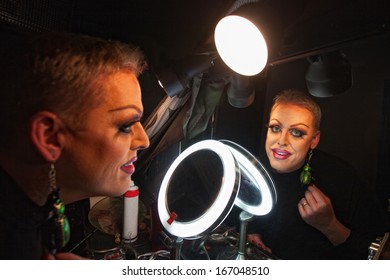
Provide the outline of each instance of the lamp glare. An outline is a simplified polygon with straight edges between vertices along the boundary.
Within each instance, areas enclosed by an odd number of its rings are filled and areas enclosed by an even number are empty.
[[[244,17],[233,15],[229,15],[220,20],[216,27],[214,36],[217,50],[222,60],[234,71],[242,75],[249,76],[255,75],[261,72],[266,65],[268,57],[268,52],[265,40],[259,29],[250,21]]]

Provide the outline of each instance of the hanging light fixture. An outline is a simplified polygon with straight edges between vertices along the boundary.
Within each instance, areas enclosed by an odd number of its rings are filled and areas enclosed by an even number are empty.
[[[227,89],[227,93],[228,101],[230,105],[236,108],[245,108],[249,106],[254,102],[255,96],[255,90],[254,86],[251,82],[250,77],[233,73],[228,77],[229,83]]]
[[[260,5],[260,3],[250,3],[240,7],[230,14],[221,19],[217,24],[215,29],[214,36],[215,45],[219,55],[224,62],[234,71],[242,75],[249,76],[258,75],[266,66],[271,48],[276,48],[275,40],[280,34],[280,25],[277,19],[277,15],[271,6],[267,5]],[[272,33],[270,29],[272,26]]]
[[[221,58],[232,70],[242,75],[251,76],[255,75],[261,72],[266,65],[268,58],[268,51],[265,39],[260,30],[249,20],[243,17],[235,15],[230,15],[220,20],[217,25],[214,33],[216,47]]]
[[[344,54],[338,51],[326,53],[316,56],[308,57],[309,65],[305,76],[307,88],[311,95],[322,98],[331,97],[339,95],[347,91],[353,84],[353,75],[351,65]]]
[[[169,68],[162,69],[156,73],[157,78],[160,85],[164,90],[168,96],[172,97],[177,95],[183,92],[189,88],[192,78],[198,74],[206,72],[210,68],[214,65],[214,59],[218,56],[215,54],[203,54],[201,55],[191,55],[182,60],[175,63]]]

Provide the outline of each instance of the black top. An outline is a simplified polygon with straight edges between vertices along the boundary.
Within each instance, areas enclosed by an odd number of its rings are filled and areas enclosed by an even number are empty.
[[[27,260],[34,259],[41,259],[43,254],[42,235],[42,227],[48,219],[52,206],[48,205],[40,207],[35,204],[24,194],[13,180],[0,167],[0,259],[23,259]]]
[[[367,259],[369,244],[374,241],[376,237],[383,235],[387,228],[385,224],[384,215],[379,215],[373,193],[358,180],[354,170],[341,160],[315,149],[310,166],[314,184],[331,199],[335,214],[339,221],[351,230],[351,234],[345,243],[335,246],[319,231],[306,223],[300,216],[297,205],[304,196],[305,189],[299,181],[300,170],[286,174],[280,174],[273,171],[266,156],[261,157],[260,160],[269,172],[274,181],[277,194],[277,202],[271,213],[263,217],[258,217],[249,224],[250,231],[260,233],[263,241],[272,251],[274,255],[281,259]]]

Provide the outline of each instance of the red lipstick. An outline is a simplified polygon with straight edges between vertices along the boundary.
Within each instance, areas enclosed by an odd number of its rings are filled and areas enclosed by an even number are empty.
[[[136,157],[132,159],[121,166],[120,169],[126,173],[130,175],[132,175],[135,171],[135,167],[133,163],[138,159]]]
[[[291,153],[285,150],[276,149],[272,149],[273,155],[273,156],[275,159],[284,160],[291,156]]]

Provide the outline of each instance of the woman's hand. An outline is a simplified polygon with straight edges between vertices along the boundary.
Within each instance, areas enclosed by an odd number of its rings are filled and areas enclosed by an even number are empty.
[[[269,253],[272,253],[272,250],[266,246],[262,240],[259,234],[248,234],[247,237],[248,242],[249,242],[254,245],[264,250]]]
[[[340,223],[336,217],[333,208],[331,201],[328,197],[315,186],[311,184],[306,192],[304,198],[302,198],[298,205],[298,209],[301,216],[304,221],[308,224],[312,226],[320,231],[331,241],[333,245],[337,245],[343,243],[347,239],[350,234],[350,230]]]
[[[314,227],[320,230],[331,226],[336,219],[331,201],[329,198],[316,187],[312,184],[305,193],[305,197],[301,199],[300,203],[298,204],[298,208],[301,216],[305,222]]]

